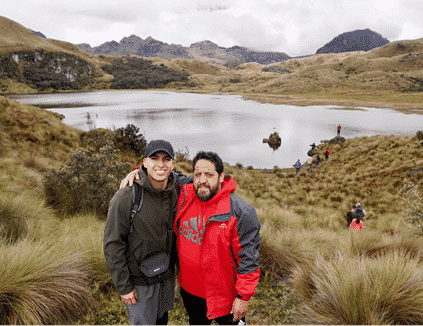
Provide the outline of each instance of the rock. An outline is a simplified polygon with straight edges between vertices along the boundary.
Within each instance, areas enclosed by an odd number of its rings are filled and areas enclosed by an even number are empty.
[[[423,140],[423,132],[421,131],[417,131],[416,135],[418,139],[419,140]]]
[[[345,138],[341,137],[337,137],[339,136],[335,137],[327,142],[327,144],[334,145],[332,144],[337,144],[344,145],[344,144],[346,140]]]
[[[314,153],[315,155],[315,150],[310,149],[307,153],[308,156],[313,157]]]
[[[275,132],[271,134],[268,139],[264,138],[263,141],[263,143],[268,143],[268,144],[271,148],[275,150],[281,146],[281,139],[278,133],[276,132]]]

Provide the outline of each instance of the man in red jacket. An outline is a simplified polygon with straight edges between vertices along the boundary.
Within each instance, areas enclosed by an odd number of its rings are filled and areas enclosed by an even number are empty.
[[[223,162],[217,154],[212,152],[199,152],[193,160],[193,171],[194,182],[183,186],[176,209],[176,216],[174,224],[174,230],[177,235],[177,244],[180,268],[178,276],[178,281],[181,287],[181,296],[188,314],[190,325],[210,325],[213,319],[219,324],[246,324],[245,316],[248,310],[248,302],[255,293],[260,274],[260,270],[258,265],[260,238],[260,227],[255,208],[234,193],[237,186],[233,178],[223,173]],[[122,183],[122,187],[128,183],[132,186],[132,180],[136,174],[134,170]]]
[[[193,174],[194,180],[193,184],[183,186],[177,205],[174,229],[177,234],[177,244],[180,266],[178,280],[181,287],[181,295],[188,314],[190,324],[202,325],[210,324],[213,319],[219,324],[237,324],[240,319],[244,324],[250,298],[254,295],[260,274],[258,263],[260,239],[260,225],[254,208],[234,193],[237,186],[232,177],[225,177],[223,170],[223,162],[216,153],[208,152],[199,152],[193,160],[194,170]]]

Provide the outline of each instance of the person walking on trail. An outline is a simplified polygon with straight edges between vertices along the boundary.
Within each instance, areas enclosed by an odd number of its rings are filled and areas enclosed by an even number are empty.
[[[327,162],[329,158],[329,155],[330,153],[328,149],[327,148],[324,152],[325,160],[325,162]]]
[[[364,228],[364,225],[362,219],[357,216],[352,220],[352,221],[349,226],[352,230],[357,232]]]
[[[337,136],[340,137],[341,127],[340,123],[337,127]]]
[[[142,167],[139,171],[139,180],[135,181],[134,189],[142,193],[142,202],[137,212],[135,208],[134,194],[131,187],[118,190],[110,201],[103,239],[103,249],[106,262],[113,282],[122,300],[126,305],[129,320],[131,324],[151,324],[166,325],[168,321],[168,311],[174,308],[175,292],[175,277],[176,247],[173,243],[172,228],[178,195],[175,189],[177,183],[192,182],[192,177],[186,177],[173,172],[174,158],[173,146],[169,142],[162,140],[153,140],[146,146]],[[147,262],[153,263],[158,259],[166,264],[159,275],[150,275],[148,270]],[[131,216],[131,210],[137,213]],[[171,220],[172,224],[168,227]]]
[[[311,146],[311,150],[314,150],[318,147],[314,144],[316,143],[314,143],[309,146]]]
[[[307,171],[310,171],[313,160],[312,157],[308,157],[307,162],[308,166],[307,167]]]
[[[316,159],[316,163],[315,167],[318,167],[321,161],[321,159],[319,155],[320,154],[317,154]]]
[[[353,219],[357,217],[357,215],[355,213],[356,209],[356,205],[353,205],[351,210],[348,212],[346,217],[347,221],[347,227],[349,227]]]
[[[246,324],[245,316],[248,310],[249,300],[255,293],[260,275],[260,269],[258,264],[260,240],[260,224],[258,220],[255,208],[234,193],[237,185],[231,176],[223,175],[223,162],[217,154],[212,152],[198,152],[193,161],[193,184],[185,184],[181,189],[176,211],[176,216],[174,224],[174,231],[177,235],[177,247],[180,269],[178,280],[181,290],[181,296],[189,318],[189,325],[210,325],[213,319],[219,324]],[[126,177],[134,176],[135,171]]]
[[[301,169],[302,165],[300,161],[300,159],[298,159],[296,163],[293,165],[296,169],[296,174],[300,174],[299,173]]]

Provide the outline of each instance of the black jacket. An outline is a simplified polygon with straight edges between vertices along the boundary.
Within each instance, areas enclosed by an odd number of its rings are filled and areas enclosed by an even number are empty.
[[[138,268],[138,264],[150,253],[157,251],[166,251],[168,247],[168,230],[169,206],[172,210],[172,217],[174,221],[177,200],[176,183],[184,184],[192,181],[192,176],[188,177],[173,172],[169,178],[168,186],[164,191],[153,187],[144,171],[139,169],[140,181],[134,181],[144,188],[143,202],[140,210],[135,216],[133,224],[134,232],[130,233],[130,213],[133,205],[132,188],[128,187],[118,190],[110,202],[103,240],[103,249],[108,268],[113,282],[118,292],[122,295],[128,294],[133,290],[135,285],[146,285],[145,278]]]
[[[358,217],[355,212],[349,211],[347,214],[347,227],[351,226],[350,225],[350,224],[354,218]]]

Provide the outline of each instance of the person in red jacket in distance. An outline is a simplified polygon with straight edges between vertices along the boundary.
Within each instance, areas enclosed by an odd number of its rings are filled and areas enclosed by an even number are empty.
[[[258,265],[260,238],[260,227],[255,208],[234,193],[237,186],[233,178],[223,173],[223,162],[217,154],[212,152],[199,152],[193,160],[193,184],[183,186],[178,201],[174,226],[174,230],[177,235],[177,245],[180,267],[178,278],[181,289],[181,296],[188,314],[190,325],[210,325],[213,319],[219,324],[246,324],[245,316],[248,310],[248,302],[255,293],[260,274],[260,270]],[[135,175],[135,171],[130,174]]]

